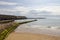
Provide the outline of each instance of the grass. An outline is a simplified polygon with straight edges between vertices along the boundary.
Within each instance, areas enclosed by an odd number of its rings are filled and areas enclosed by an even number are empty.
[[[31,22],[35,21],[37,20],[31,20],[33,21],[28,21],[20,23],[15,23],[10,27],[4,30],[0,33],[0,40],[4,40],[7,36],[8,38],[8,35],[16,29],[19,25]]]

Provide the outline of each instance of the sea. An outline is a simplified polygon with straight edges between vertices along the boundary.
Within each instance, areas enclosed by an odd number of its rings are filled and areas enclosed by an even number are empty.
[[[20,26],[17,27],[19,28],[16,28],[15,32],[21,33],[22,32],[27,32],[32,33],[43,34],[56,36],[60,36],[60,16],[47,16],[49,17],[45,17],[45,19],[30,19],[20,20],[16,20],[16,22],[22,22],[34,20],[38,20],[33,22],[32,22],[20,25]]]
[[[32,28],[47,28],[56,29],[60,29],[60,16],[48,16],[46,17],[45,15],[45,19],[36,19],[37,20],[37,21],[32,22],[25,24],[24,24],[21,26]],[[22,22],[26,21],[35,20],[35,19],[25,19],[26,20],[16,20],[16,22]]]

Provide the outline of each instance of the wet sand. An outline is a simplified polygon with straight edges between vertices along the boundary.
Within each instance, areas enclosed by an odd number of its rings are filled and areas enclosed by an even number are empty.
[[[53,36],[49,35],[40,34],[28,33],[27,32],[23,33],[19,32],[21,33],[16,32],[12,32],[5,40],[60,40],[60,37]]]

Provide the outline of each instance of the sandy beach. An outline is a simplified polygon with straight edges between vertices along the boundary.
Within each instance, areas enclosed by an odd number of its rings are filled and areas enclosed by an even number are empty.
[[[60,40],[60,37],[53,36],[41,34],[37,34],[29,33],[21,33],[13,32],[4,40]]]

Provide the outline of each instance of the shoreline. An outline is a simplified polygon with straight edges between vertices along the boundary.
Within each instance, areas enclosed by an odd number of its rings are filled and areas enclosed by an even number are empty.
[[[24,33],[28,32],[29,33],[40,34],[50,35],[55,36],[59,36],[60,38],[60,30],[47,28],[33,28],[27,27],[20,25],[22,26],[19,26],[16,30],[15,28],[15,32],[20,33]]]
[[[56,32],[58,32],[60,33],[60,32],[59,32],[60,30],[58,31],[58,30],[45,29],[41,29],[31,28],[33,29],[29,28],[23,27],[20,25],[17,29],[8,36],[5,40],[60,40],[60,36],[60,34],[58,34],[59,36],[54,36],[58,33]],[[48,35],[51,33],[54,33],[54,35],[52,34],[53,35]],[[18,30],[19,30],[19,31],[18,32]],[[47,33],[48,33],[49,34],[47,34]],[[55,33],[56,33],[56,34],[55,34]]]

